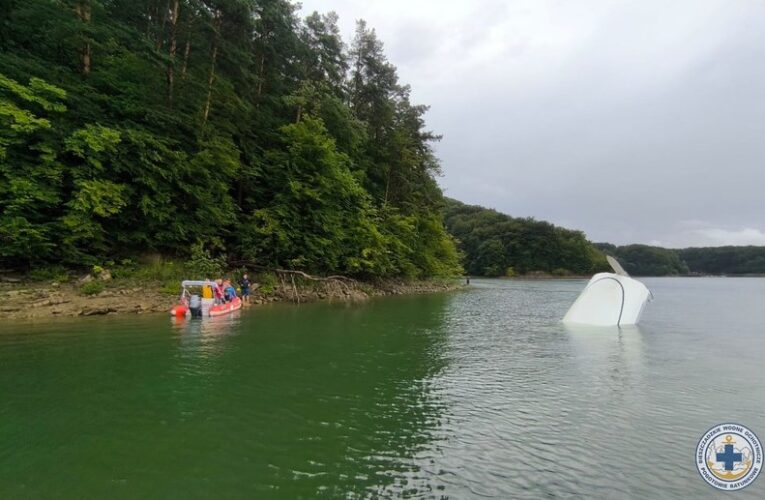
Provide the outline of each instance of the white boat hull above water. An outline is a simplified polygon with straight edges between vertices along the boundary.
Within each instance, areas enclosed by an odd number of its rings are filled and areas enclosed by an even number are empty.
[[[585,288],[563,318],[563,322],[569,324],[578,324],[598,326],[620,326],[637,324],[647,303],[651,297],[651,293],[644,284],[626,275],[610,273],[598,273],[592,277]]]

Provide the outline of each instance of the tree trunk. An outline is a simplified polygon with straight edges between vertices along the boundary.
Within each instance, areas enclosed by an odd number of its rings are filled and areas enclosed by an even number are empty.
[[[391,176],[391,172],[390,165],[387,169],[386,176],[386,182],[385,189],[383,206],[386,207],[388,204],[389,194],[390,180]]]
[[[168,102],[171,107],[173,103],[175,59],[176,49],[176,30],[179,11],[179,0],[174,0],[172,9],[170,12],[170,23],[171,21],[169,39],[169,60],[167,70],[168,94]]]
[[[211,60],[211,65],[208,82],[208,92],[207,96],[204,110],[203,121],[206,122],[208,118],[211,106],[212,94],[212,90],[215,77],[215,65],[216,61],[218,48],[216,44],[213,49]]]
[[[257,97],[259,103],[262,92],[263,86],[264,69],[265,55],[265,51],[263,48],[261,51],[259,64],[258,79]]]
[[[156,6],[154,0],[147,1],[146,22],[146,35],[147,39],[152,40],[153,38],[153,27],[154,21],[156,17]]]
[[[151,2],[147,3],[146,18],[146,28],[145,35],[148,40],[150,38],[151,28],[152,12],[151,14]]]
[[[218,39],[222,16],[219,10],[215,16],[213,49],[211,57],[211,64],[208,82],[208,92],[203,115],[203,123],[206,123],[207,119],[208,119],[211,106],[213,85],[215,78],[215,68],[218,51]]]
[[[88,77],[91,71],[92,59],[91,45],[88,35],[84,36],[83,45],[80,50],[81,69],[81,73],[84,77]],[[91,21],[91,7],[89,1],[85,0],[86,1],[80,1],[75,7],[75,12],[82,23],[89,25]]]
[[[147,30],[147,38],[156,41],[158,37],[157,29],[160,9],[156,0],[151,0],[148,5]]]
[[[82,60],[82,72],[83,76],[88,77],[91,71],[91,56],[92,54],[91,49],[91,45],[89,41],[86,41],[82,50],[81,58]]]
[[[165,27],[167,22],[168,14],[170,11],[170,0],[168,1],[163,11],[162,18],[159,31],[157,36],[156,45],[156,50],[160,50],[163,44],[163,38]]]
[[[185,44],[183,63],[181,71],[181,80],[185,80],[187,72],[189,54],[190,50],[190,40],[187,40]]]

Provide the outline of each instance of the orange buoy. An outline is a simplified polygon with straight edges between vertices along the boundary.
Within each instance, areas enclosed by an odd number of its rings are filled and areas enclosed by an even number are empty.
[[[177,305],[171,309],[171,315],[176,316],[174,317],[180,318],[185,317],[187,312],[187,308],[184,304],[180,304],[178,305]]]

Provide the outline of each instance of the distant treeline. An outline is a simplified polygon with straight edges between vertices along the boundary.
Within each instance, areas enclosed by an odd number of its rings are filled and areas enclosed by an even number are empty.
[[[447,229],[458,241],[459,248],[463,253],[465,270],[471,275],[484,276],[506,276],[542,273],[564,276],[569,275],[588,274],[608,269],[604,255],[586,239],[584,233],[558,227],[548,222],[527,218],[515,218],[484,207],[467,205],[447,198],[445,221]]]
[[[492,277],[536,274],[541,273],[560,276],[584,275],[611,270],[604,258],[606,254],[615,256],[630,274],[640,276],[726,275],[765,274],[765,247],[749,246],[735,246],[673,249],[637,244],[618,246],[608,243],[590,243],[582,232],[558,227],[548,222],[527,218],[517,218],[480,206],[469,205],[447,198],[444,213],[446,228],[456,240],[462,254],[465,271],[471,275]]]
[[[629,273],[639,276],[658,276],[699,274],[728,275],[765,274],[765,247],[751,246],[734,246],[672,249],[636,244],[624,246],[617,246],[607,243],[597,243],[596,246],[606,253],[615,256]]]

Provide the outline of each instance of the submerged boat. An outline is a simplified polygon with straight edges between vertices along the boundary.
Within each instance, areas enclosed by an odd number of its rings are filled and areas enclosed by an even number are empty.
[[[599,273],[594,275],[563,318],[563,323],[599,326],[615,326],[634,325],[638,323],[646,305],[653,297],[649,289],[641,282],[630,277],[614,257],[607,256],[608,261],[615,273]]]
[[[216,304],[213,298],[213,288],[218,285],[213,281],[209,280],[184,280],[181,284],[181,291],[179,302],[170,310],[170,314],[177,318],[183,318],[187,316],[194,318],[200,318],[206,316],[220,316],[241,309],[242,305],[242,298],[236,297],[228,302]],[[193,293],[198,289],[200,293]]]

